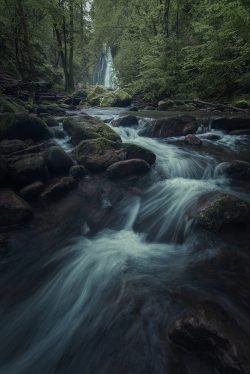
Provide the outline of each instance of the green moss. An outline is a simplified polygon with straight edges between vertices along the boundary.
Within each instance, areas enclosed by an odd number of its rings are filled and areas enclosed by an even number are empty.
[[[242,100],[237,100],[233,102],[233,105],[236,107],[244,109],[250,109],[250,98],[249,100],[245,99],[240,99]]]

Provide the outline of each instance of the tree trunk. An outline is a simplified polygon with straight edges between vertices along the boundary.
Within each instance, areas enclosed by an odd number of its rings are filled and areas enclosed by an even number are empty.
[[[74,0],[70,0],[69,3],[70,23],[70,37],[69,44],[70,42],[69,61],[69,90],[74,90],[74,68],[73,64],[74,56],[74,11],[73,6]]]
[[[65,91],[68,91],[69,87],[69,75],[68,71],[67,62],[63,49],[63,46],[61,38],[60,32],[56,23],[54,23],[54,28],[56,36],[58,47],[58,52],[60,56],[64,73],[65,83]]]

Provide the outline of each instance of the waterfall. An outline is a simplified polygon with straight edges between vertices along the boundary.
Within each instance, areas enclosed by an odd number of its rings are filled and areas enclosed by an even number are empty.
[[[105,42],[103,45],[99,62],[95,70],[93,80],[93,84],[99,84],[104,86],[107,88],[115,88],[116,84],[117,78],[114,66],[113,55],[112,57],[111,47],[107,46]]]
[[[111,48],[106,46],[104,46],[105,50],[106,66],[105,74],[104,85],[104,86],[108,88],[113,88],[115,87],[115,83],[116,77],[114,66],[113,59],[111,51]]]

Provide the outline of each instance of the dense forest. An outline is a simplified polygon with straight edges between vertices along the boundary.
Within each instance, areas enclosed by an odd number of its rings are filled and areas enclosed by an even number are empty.
[[[250,374],[250,0],[0,0],[0,374]]]
[[[1,0],[0,7],[1,57],[0,66],[1,72],[8,72],[27,80],[45,79],[60,87],[63,77],[66,90],[73,90],[75,82],[90,83],[104,43],[111,47],[119,85],[134,94],[142,94],[151,99],[164,97],[209,99],[230,102],[249,99],[250,79],[250,52],[249,41],[250,35],[249,0],[194,0],[159,0],[153,1],[125,0],[94,0],[90,4],[84,0],[71,0],[47,1],[30,0],[6,1]]]

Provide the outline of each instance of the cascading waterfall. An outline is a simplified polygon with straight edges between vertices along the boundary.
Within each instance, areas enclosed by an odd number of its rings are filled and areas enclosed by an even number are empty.
[[[99,84],[112,89],[116,87],[117,78],[115,70],[111,47],[104,43],[103,46],[100,58],[100,60],[95,70],[94,76],[93,79],[93,84]]]

